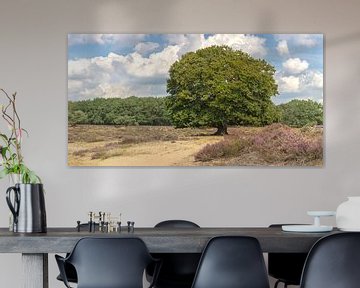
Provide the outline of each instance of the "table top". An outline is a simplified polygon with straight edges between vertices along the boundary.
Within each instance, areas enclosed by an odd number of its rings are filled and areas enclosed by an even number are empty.
[[[135,228],[133,232],[128,232],[126,228],[119,232],[113,232],[109,233],[84,231],[78,232],[76,228],[48,228],[48,233],[29,233],[25,234],[9,232],[7,228],[0,228],[0,253],[61,253],[70,252],[79,239],[85,237],[139,237],[145,242],[150,252],[155,253],[201,253],[209,239],[216,236],[231,235],[251,236],[258,239],[262,248],[263,252],[292,252],[297,253],[304,252],[308,252],[314,243],[322,237],[330,234],[339,233],[338,229],[328,233],[305,233],[283,232],[280,227],[268,228],[262,227],[254,228],[230,227],[228,228]]]

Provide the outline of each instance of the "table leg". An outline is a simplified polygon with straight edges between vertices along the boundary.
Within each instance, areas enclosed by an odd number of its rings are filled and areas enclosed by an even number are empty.
[[[23,288],[48,288],[48,254],[38,254],[22,253],[22,262],[23,284]]]

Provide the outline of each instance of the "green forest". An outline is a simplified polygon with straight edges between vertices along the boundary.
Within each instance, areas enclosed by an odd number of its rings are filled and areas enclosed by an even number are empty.
[[[92,100],[81,101],[75,102],[69,101],[68,106],[68,120],[70,125],[77,124],[106,125],[122,125],[129,126],[140,125],[163,126],[171,125],[171,123],[165,109],[165,98],[147,97],[137,97],[133,96],[124,99],[118,98],[105,99],[99,98]]]
[[[91,100],[77,101],[68,101],[68,123],[72,126],[78,124],[101,125],[114,125],[135,126],[139,125],[150,126],[175,126],[172,122],[170,112],[167,107],[167,103],[169,97],[138,97],[133,96],[126,98],[108,98],[110,99],[99,98]],[[300,127],[314,125],[323,125],[323,105],[317,102],[310,100],[298,100],[296,99],[284,104],[274,106],[277,117],[273,117],[273,123],[276,122],[282,123],[292,127]],[[233,121],[232,125],[255,126],[263,126],[256,123],[234,123]]]

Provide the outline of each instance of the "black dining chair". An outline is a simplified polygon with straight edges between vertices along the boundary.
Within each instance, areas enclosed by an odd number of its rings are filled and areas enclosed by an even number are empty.
[[[301,281],[300,288],[356,288],[360,287],[360,232],[348,232],[329,235],[322,238],[316,242],[310,251],[306,261]]]
[[[289,285],[300,285],[300,281],[302,272],[307,255],[307,253],[268,253],[268,275],[278,280],[274,283],[274,288],[277,288],[280,283],[283,283],[284,287],[285,288]],[[268,227],[271,228],[281,228],[282,225],[290,225],[288,224],[273,224]]]
[[[67,281],[73,283],[77,283],[77,274],[75,269],[74,266],[69,263],[65,262],[64,264],[64,268],[67,279]],[[81,230],[87,229],[86,230],[90,229],[89,228],[89,224],[87,223],[83,223],[79,225]],[[58,280],[63,282],[63,279],[60,273],[56,278]],[[95,223],[95,229],[99,229],[99,224],[97,223]],[[67,258],[69,255],[69,253],[67,253],[66,256]]]
[[[261,248],[257,239],[252,237],[244,236],[219,236],[211,239],[204,250],[195,277],[192,288],[269,288],[267,273]]]
[[[138,238],[89,238],[80,239],[68,257],[64,258],[58,255],[55,256],[60,272],[61,276],[66,287],[70,287],[65,270],[65,263],[69,263],[74,266],[77,274],[77,288],[92,288],[96,287],[107,288],[143,288],[143,274],[147,266],[152,263],[156,262],[159,264],[155,266],[154,278],[154,282],[160,267],[160,262],[152,258],[144,242]],[[149,287],[154,287],[152,282]]]
[[[157,253],[152,255],[162,261],[162,266],[155,284],[155,288],[190,288],[192,284],[196,271],[201,255],[200,253]],[[191,228],[195,229],[200,228],[198,224],[185,220],[166,220],[155,225],[155,229],[171,229],[182,228],[186,229]],[[153,274],[153,266],[151,265],[147,270],[147,279],[151,281]]]

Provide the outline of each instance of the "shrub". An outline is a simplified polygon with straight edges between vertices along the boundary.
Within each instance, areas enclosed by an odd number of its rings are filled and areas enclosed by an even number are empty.
[[[308,165],[316,160],[321,160],[323,152],[321,135],[317,134],[315,137],[302,132],[300,129],[292,128],[282,124],[273,124],[264,128],[260,129],[255,133],[246,135],[242,134],[237,134],[227,137],[223,140],[214,144],[208,144],[195,155],[195,161],[207,161],[218,160],[222,158],[236,158],[247,159],[249,155],[257,161],[256,165],[262,164],[281,165],[291,164],[302,165]]]
[[[268,161],[281,160],[278,158],[284,158],[284,160],[295,160],[302,157],[308,158],[310,160],[318,159],[322,158],[322,138],[314,138],[306,137],[300,130],[291,128],[285,125],[279,124],[274,124],[267,127],[253,138],[253,148],[261,153]]]
[[[208,144],[195,155],[195,161],[208,161],[219,158],[224,157],[231,157],[239,155],[244,149],[248,147],[249,144],[247,140],[236,138],[238,139],[232,139],[231,138],[212,144]]]

